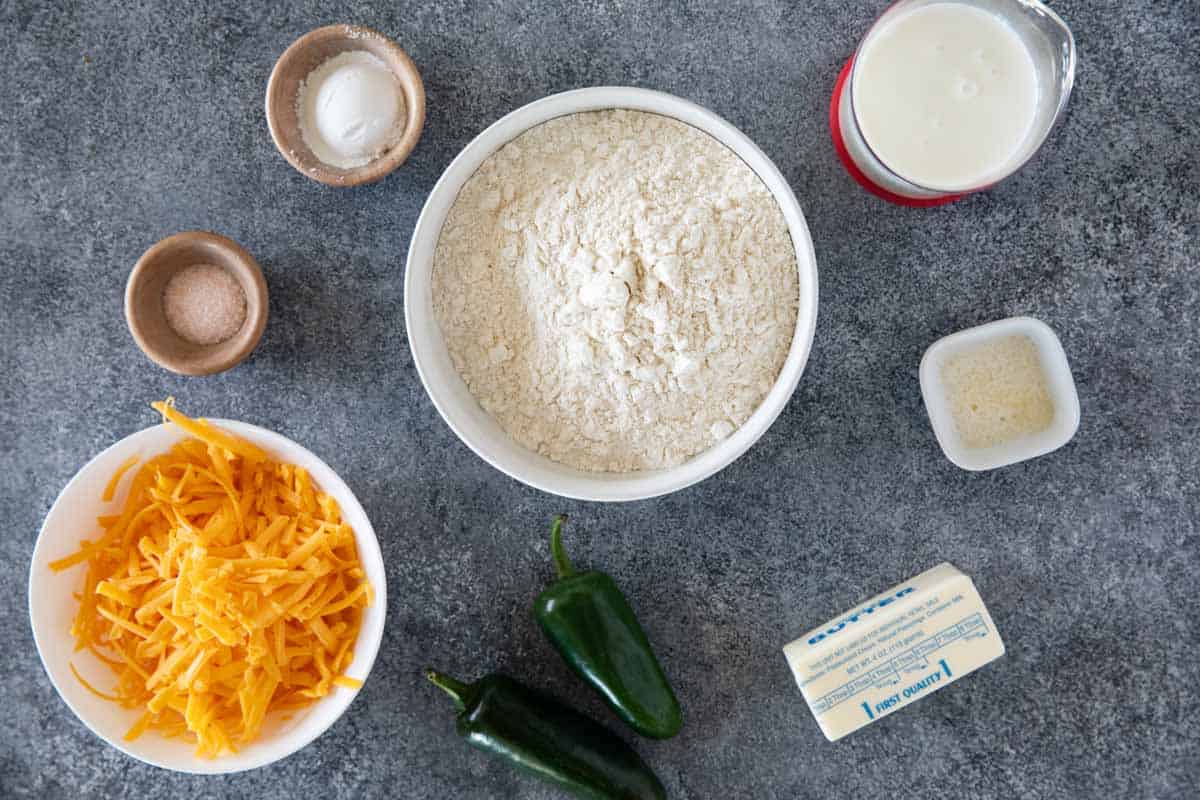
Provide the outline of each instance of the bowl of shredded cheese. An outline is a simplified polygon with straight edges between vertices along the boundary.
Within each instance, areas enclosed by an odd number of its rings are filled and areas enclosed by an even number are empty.
[[[146,763],[186,773],[229,773],[264,766],[299,750],[326,730],[349,706],[369,673],[381,641],[386,609],[386,581],[379,544],[364,510],[346,484],[318,457],[284,436],[239,421],[190,419],[168,403],[154,403],[165,423],[132,434],[93,458],[64,488],[45,519],[32,557],[29,592],[31,624],[42,663],[60,696],[85,725],[112,746]]]

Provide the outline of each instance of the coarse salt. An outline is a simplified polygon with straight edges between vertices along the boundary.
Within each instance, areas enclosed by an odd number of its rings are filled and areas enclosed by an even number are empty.
[[[240,330],[247,316],[247,306],[244,292],[236,278],[221,266],[213,264],[195,264],[183,268],[170,278],[164,288],[162,302],[167,325],[181,338],[193,344],[207,346],[226,341]]]

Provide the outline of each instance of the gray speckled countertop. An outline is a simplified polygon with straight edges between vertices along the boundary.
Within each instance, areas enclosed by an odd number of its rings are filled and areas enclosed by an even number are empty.
[[[550,576],[545,525],[555,511],[570,512],[576,561],[614,572],[639,610],[686,708],[686,729],[673,741],[637,744],[675,798],[1132,798],[1192,797],[1200,777],[1200,632],[1193,602],[1200,563],[1200,406],[1200,9],[1193,0],[1058,1],[1081,48],[1078,84],[1065,121],[1025,171],[991,191],[938,211],[902,210],[867,196],[836,163],[825,121],[830,82],[883,0],[719,3],[204,2],[36,3],[0,2],[0,316],[7,339],[0,351],[0,676],[0,797],[550,798],[554,793],[467,749],[454,735],[450,706],[419,674],[427,660],[468,677],[503,668],[614,722],[553,654],[529,617],[530,601]],[[403,254],[425,196],[450,159],[479,130],[513,108],[558,90],[601,84],[631,84],[670,91],[716,110],[760,144],[792,183],[809,220],[821,274],[820,314],[812,358],[791,404],[751,452],[718,476],[669,498],[614,507],[561,501],[508,480],[463,447],[431,407],[413,368],[402,320]],[[226,780],[175,775],[133,762],[88,733],[56,696],[37,659],[24,607],[29,559],[40,522],[61,487],[86,460],[113,441],[156,421],[146,403],[170,393],[191,411],[246,420],[287,434],[325,458],[360,496],[382,540],[390,589],[387,632],[371,678],[344,718],[300,756]],[[825,742],[792,681],[779,647],[805,629],[944,559],[973,575],[1009,648],[1003,660],[836,745]],[[336,192],[302,178],[272,148],[261,106],[272,62],[297,35],[332,20],[368,24],[393,36],[417,61],[429,90],[429,124],[411,162],[380,185]],[[990,474],[966,474],[942,458],[921,406],[916,370],[923,349],[942,334],[1011,314],[1034,314],[1059,331],[1077,379],[1083,415],[1077,438],[1056,454]],[[123,282],[139,253],[162,236],[189,228],[213,229],[240,241],[261,261],[271,290],[271,318],[263,343],[247,362],[220,377],[187,380],[162,371],[137,352],[121,317]]]

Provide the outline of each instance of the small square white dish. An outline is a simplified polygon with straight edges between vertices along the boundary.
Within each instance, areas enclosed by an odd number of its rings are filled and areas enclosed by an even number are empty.
[[[1058,336],[1047,324],[1030,317],[1013,317],[964,330],[938,340],[926,350],[920,365],[920,381],[923,398],[936,438],[947,458],[961,468],[971,471],[983,471],[1013,464],[1052,452],[1070,441],[1079,426],[1080,408],[1076,388],[1066,355]],[[957,429],[942,380],[942,369],[948,358],[988,342],[1014,335],[1025,335],[1035,344],[1054,409],[1053,421],[1044,430],[989,447],[967,447]]]

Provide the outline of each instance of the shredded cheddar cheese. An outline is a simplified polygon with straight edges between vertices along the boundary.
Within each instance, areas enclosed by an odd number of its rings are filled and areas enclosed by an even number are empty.
[[[133,474],[127,499],[119,513],[97,518],[101,533],[95,541],[83,540],[78,551],[49,565],[58,572],[86,562],[87,569],[72,630],[77,651],[87,649],[114,671],[117,682],[110,695],[91,685],[70,665],[79,682],[95,695],[144,712],[125,737],[131,741],[149,729],[195,742],[198,756],[215,757],[254,740],[271,712],[293,712],[341,687],[356,690],[362,683],[345,675],[361,625],[362,610],[373,602],[372,590],[359,560],[353,531],[343,520],[336,500],[320,492],[302,467],[273,462],[263,450],[200,419],[187,418],[168,401],[151,404],[165,419],[190,435],[166,453],[148,459]],[[124,474],[137,462],[135,458],[119,466],[102,497],[111,501]]]

